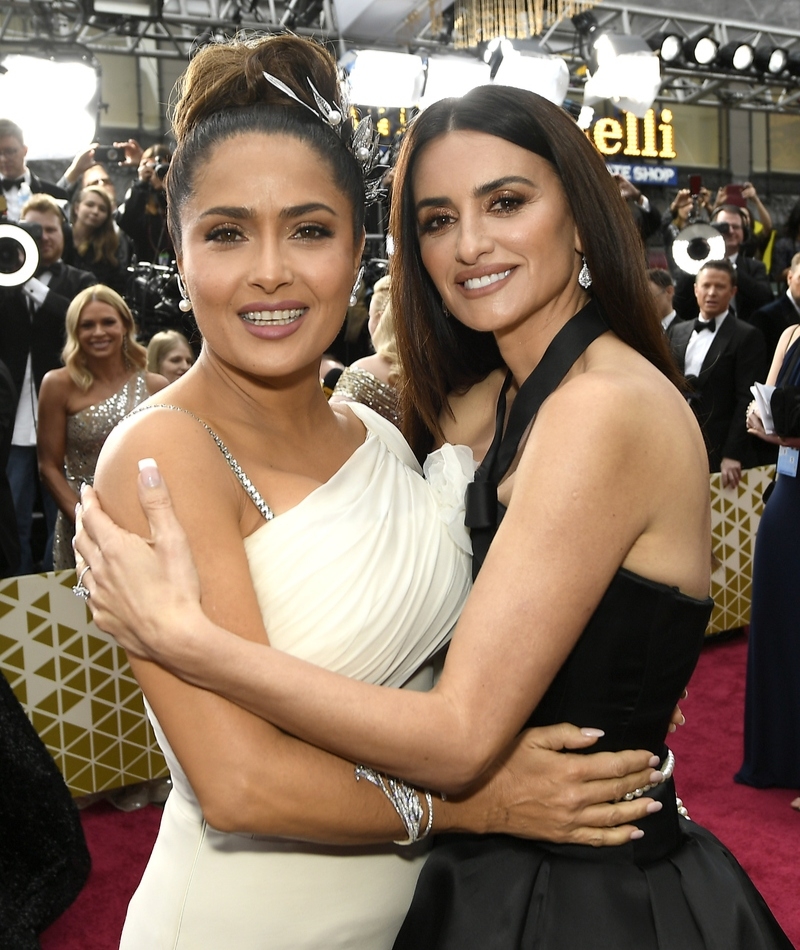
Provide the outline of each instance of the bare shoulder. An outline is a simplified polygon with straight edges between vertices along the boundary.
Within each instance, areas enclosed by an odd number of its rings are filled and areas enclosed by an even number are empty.
[[[53,394],[66,394],[73,388],[77,388],[70,376],[66,368],[62,367],[46,372],[42,380],[41,388],[49,391]]]
[[[363,370],[369,373],[381,381],[390,384],[389,374],[390,368],[387,362],[379,354],[374,354],[358,360],[351,364],[350,368]]]
[[[150,395],[154,394],[165,388],[168,384],[167,379],[159,374],[147,372],[145,375],[145,381],[147,390]]]

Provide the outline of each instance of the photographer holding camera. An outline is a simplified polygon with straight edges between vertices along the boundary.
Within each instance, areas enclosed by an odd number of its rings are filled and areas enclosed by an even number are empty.
[[[141,152],[138,165],[138,177],[126,194],[123,202],[116,213],[116,223],[132,239],[136,262],[148,262],[167,266],[174,258],[174,250],[166,227],[166,199],[163,180],[171,159],[171,153],[165,145],[153,145]],[[132,141],[127,143],[121,143],[126,155],[126,164],[131,164],[135,161],[138,144]]]
[[[17,395],[14,411],[14,424],[7,470],[15,508],[21,551],[20,573],[32,573],[35,568],[31,546],[32,517],[39,487],[36,445],[39,388],[45,373],[61,365],[61,353],[65,340],[65,317],[68,306],[79,291],[97,282],[93,275],[62,263],[66,224],[59,205],[50,195],[39,194],[34,196],[21,208],[21,222],[40,226],[40,235],[37,239],[39,261],[34,275],[17,286],[4,286],[0,292],[0,308],[4,317],[0,321],[0,358],[8,367]],[[56,509],[49,495],[43,490],[41,494],[48,531],[48,542],[43,569],[52,570],[50,554]]]
[[[753,324],[753,315],[759,308],[772,301],[773,294],[765,265],[760,261],[744,255],[741,251],[742,244],[749,238],[749,221],[738,205],[724,204],[715,209],[711,218],[711,225],[723,235],[725,242],[725,258],[735,268],[737,289],[734,307],[738,319]],[[675,308],[681,320],[694,320],[699,313],[695,296],[693,275],[681,272],[676,278]]]

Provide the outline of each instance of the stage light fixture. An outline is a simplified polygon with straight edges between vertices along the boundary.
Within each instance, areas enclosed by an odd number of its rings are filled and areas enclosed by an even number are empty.
[[[409,107],[417,104],[421,98],[425,77],[424,65],[420,57],[410,54],[377,50],[364,50],[348,54],[339,62],[347,74],[350,86],[350,98],[355,105],[391,108]]]
[[[762,46],[756,48],[754,55],[755,68],[760,72],[775,76],[780,74],[787,68],[789,56],[788,51],[782,47]]]
[[[494,78],[496,83],[534,92],[559,106],[563,104],[569,85],[569,70],[565,61],[562,57],[554,55],[538,54],[523,55],[512,47],[505,54]]]
[[[470,57],[454,56],[429,56],[428,61],[425,88],[419,104],[420,110],[444,98],[461,96],[476,86],[490,84],[489,66]]]
[[[730,68],[741,72],[750,69],[754,61],[754,48],[749,43],[733,41],[726,44],[719,49],[717,55],[717,64],[726,68]]]
[[[683,51],[684,38],[679,34],[661,32],[649,37],[647,41],[650,48],[658,54],[663,62],[668,63],[675,62],[681,58]]]
[[[789,74],[793,76],[800,76],[800,48],[795,50],[790,51],[787,58],[786,69]]]
[[[605,99],[643,119],[658,94],[661,84],[660,61],[641,36],[604,32],[590,41],[589,64],[590,75],[584,87],[584,102],[589,106]]]
[[[702,37],[686,40],[683,48],[684,56],[689,62],[704,66],[709,66],[714,62],[717,56],[719,45],[714,39],[708,36],[700,36]]]

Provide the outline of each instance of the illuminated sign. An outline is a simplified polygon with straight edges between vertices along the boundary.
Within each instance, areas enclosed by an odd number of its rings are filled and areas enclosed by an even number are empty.
[[[638,187],[645,185],[653,185],[678,187],[678,169],[674,166],[668,166],[644,164],[620,163],[607,162],[607,168],[612,175],[619,175]]]
[[[631,157],[673,159],[677,157],[674,145],[674,130],[672,124],[673,115],[670,109],[661,110],[660,122],[657,122],[655,110],[650,108],[641,122],[632,112],[625,112],[624,123],[615,118],[599,118],[586,133],[603,156]]]

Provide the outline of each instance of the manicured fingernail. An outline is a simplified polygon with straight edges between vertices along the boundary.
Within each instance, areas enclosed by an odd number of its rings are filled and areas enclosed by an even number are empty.
[[[660,784],[664,779],[663,773],[657,769],[656,771],[652,772],[648,779],[650,785]]]
[[[140,478],[145,487],[152,488],[158,488],[161,484],[161,477],[155,460],[151,458],[147,458],[139,461],[138,466],[140,474]]]
[[[657,755],[653,755],[648,762],[649,768],[655,768],[660,765],[661,760]]]
[[[647,814],[654,814],[662,810],[662,803],[658,801],[653,801],[647,805],[646,810]]]
[[[632,832],[630,836],[630,840],[638,840],[644,837],[644,833],[641,829],[637,829]]]
[[[582,735],[589,737],[596,737],[598,738],[604,736],[604,731],[599,729],[589,727],[585,727],[580,730]]]

